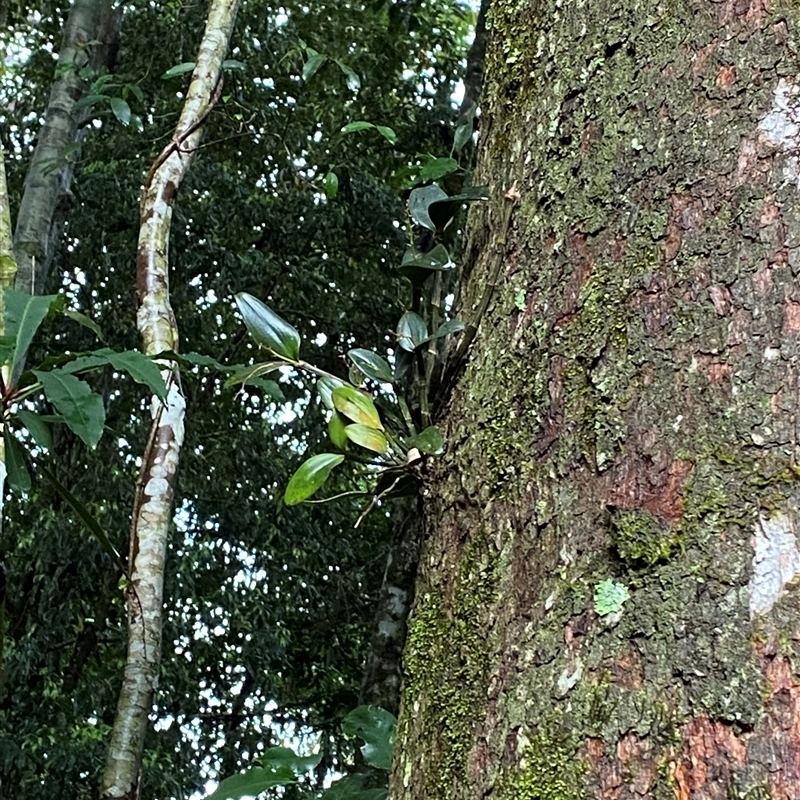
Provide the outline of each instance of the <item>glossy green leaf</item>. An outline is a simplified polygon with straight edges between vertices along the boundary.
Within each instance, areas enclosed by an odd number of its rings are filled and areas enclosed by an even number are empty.
[[[354,387],[346,385],[332,390],[332,401],[335,409],[352,421],[379,430],[383,429],[379,414],[372,399]]]
[[[408,202],[409,212],[414,222],[432,231],[436,231],[436,226],[429,213],[429,209],[432,203],[448,198],[448,195],[439,187],[434,185],[414,189],[410,194]]]
[[[416,448],[421,452],[430,455],[435,455],[441,453],[444,448],[444,440],[442,434],[436,426],[431,426],[424,429],[421,433],[405,438],[405,444],[410,448]]]
[[[7,479],[9,487],[16,493],[27,494],[31,487],[31,478],[27,467],[24,448],[16,438],[6,427],[3,433],[5,449],[5,464],[7,472]]]
[[[344,75],[349,89],[354,92],[358,92],[361,87],[361,80],[355,71],[345,63],[338,59],[335,59],[336,63]]]
[[[329,200],[335,198],[338,193],[338,188],[339,182],[336,173],[330,171],[325,176],[323,183],[323,188],[326,196]]]
[[[28,431],[36,444],[41,448],[48,451],[52,445],[52,437],[49,424],[41,415],[25,409],[21,409],[16,412],[17,417]]]
[[[286,322],[261,301],[248,293],[238,293],[235,298],[240,312],[251,335],[256,342],[279,356],[295,362],[299,357],[300,337],[296,329]]]
[[[357,348],[349,351],[347,355],[356,367],[367,377],[382,383],[392,383],[392,371],[390,366],[384,359],[368,349]]]
[[[412,352],[427,340],[428,336],[428,332],[426,323],[419,315],[411,311],[407,311],[401,318],[398,324],[397,336],[399,346],[405,350]]]
[[[334,411],[328,423],[328,430],[329,436],[332,442],[338,449],[343,450],[347,448],[348,439],[345,430],[347,424],[345,419],[339,413]]]
[[[308,81],[317,72],[327,59],[328,57],[311,48],[306,48],[307,58],[303,66],[302,73],[302,77],[304,81]]]
[[[347,735],[360,737],[365,743],[361,748],[362,754],[369,765],[379,769],[388,770],[391,766],[392,751],[397,720],[391,713],[383,709],[369,706],[359,706],[348,714],[343,721],[342,730]]]
[[[153,360],[142,353],[134,350],[117,352],[109,348],[102,348],[87,355],[79,357],[60,368],[62,372],[71,374],[108,365],[112,366],[115,370],[127,373],[136,382],[148,387],[150,391],[162,400],[166,400],[167,388],[159,367]]]
[[[398,272],[416,285],[421,285],[433,272],[451,269],[455,266],[446,247],[439,243],[430,251],[423,253],[410,248],[405,252]]]
[[[101,341],[106,341],[98,324],[93,320],[84,314],[70,309],[66,309],[63,311],[64,315],[81,325],[92,331]]]
[[[251,767],[243,773],[224,779],[217,788],[206,800],[238,800],[243,797],[256,796],[274,787],[285,786],[295,783],[297,779],[294,772],[287,767],[272,768],[258,767]]]
[[[456,195],[435,200],[429,204],[427,211],[434,226],[440,230],[444,230],[461,207],[466,204],[474,202],[489,200],[489,194],[485,187],[471,187]]]
[[[60,298],[56,295],[33,296],[13,290],[7,289],[3,291],[5,304],[5,336],[13,338],[14,343],[12,352],[8,353],[6,348],[11,339],[4,340],[3,355],[3,361],[9,361],[15,369],[23,360],[38,329],[52,308],[56,306]]]
[[[329,377],[322,377],[317,380],[316,387],[324,406],[331,411],[335,408],[332,396],[333,391],[339,388],[346,386],[345,382],[335,378]]]
[[[322,758],[322,754],[307,756],[299,756],[290,748],[277,746],[268,748],[256,759],[262,767],[276,769],[288,768],[297,776],[303,775],[316,767]]]
[[[375,128],[380,134],[385,139],[391,144],[397,144],[397,135],[395,131],[391,128],[387,126],[381,125],[376,125]]]
[[[287,506],[292,506],[304,501],[315,493],[327,480],[333,468],[342,463],[344,456],[340,454],[323,453],[307,459],[294,474],[287,485],[284,496],[284,501]]]
[[[114,96],[109,99],[110,106],[113,113],[116,118],[123,126],[127,126],[130,122],[131,118],[131,110],[129,105],[123,98]]]
[[[345,431],[346,436],[349,440],[362,447],[369,450],[383,455],[388,449],[388,442],[385,436],[380,431],[366,425],[355,423],[346,426]]]
[[[373,123],[366,121],[354,121],[349,123],[342,128],[342,133],[347,134],[375,128]]]
[[[195,62],[184,62],[174,66],[166,71],[161,77],[163,79],[170,79],[193,71],[195,67]]]
[[[455,159],[447,157],[448,158],[435,158],[430,160],[421,167],[418,178],[422,182],[427,182],[436,180],[458,170],[459,166]]]
[[[222,71],[244,71],[246,68],[246,64],[240,60],[232,59],[227,59],[222,62],[221,67]]]
[[[101,438],[105,420],[105,411],[102,398],[85,383],[72,375],[59,370],[45,372],[34,370],[33,373],[41,383],[46,397],[63,417],[64,421],[89,447],[94,448]]]

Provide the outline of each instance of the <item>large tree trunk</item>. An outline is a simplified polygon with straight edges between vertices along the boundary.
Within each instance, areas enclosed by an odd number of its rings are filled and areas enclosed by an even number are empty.
[[[799,5],[779,0],[599,0],[589,3],[495,1],[491,15],[479,180],[491,184],[494,201],[471,217],[471,268],[462,315],[477,306],[496,268],[501,280],[443,421],[449,450],[435,470],[406,659],[407,678],[390,796],[395,800],[644,798],[713,800],[800,797],[800,574],[798,452],[798,375],[800,348],[800,161]],[[505,229],[511,191],[521,196]]]

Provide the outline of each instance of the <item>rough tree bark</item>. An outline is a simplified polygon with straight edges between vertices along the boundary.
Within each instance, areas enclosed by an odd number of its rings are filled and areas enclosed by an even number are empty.
[[[89,112],[75,112],[75,104],[85,93],[90,83],[78,74],[86,66],[98,69],[113,66],[122,16],[122,6],[113,7],[112,0],[75,0],[66,21],[63,40],[47,106],[26,177],[14,234],[14,251],[18,265],[16,289],[27,294],[43,294],[55,246],[62,232],[74,164],[77,158],[74,148],[79,142],[79,126]]]
[[[165,403],[153,396],[151,403],[153,420],[149,441],[144,455],[133,512],[128,569],[128,654],[101,789],[103,799],[137,799],[143,745],[160,667],[164,570],[177,473],[184,432],[185,401],[176,365],[165,360],[163,373],[169,390]],[[179,349],[177,323],[170,304],[168,247],[173,204],[177,191],[201,142],[203,123],[221,94],[222,66],[234,24],[238,0],[211,0],[205,29],[186,99],[173,138],[155,161],[145,181],[140,208],[140,231],[137,255],[137,322],[146,355],[154,356]]]
[[[800,337],[800,67],[800,6],[787,0],[604,0],[585,2],[495,0],[490,17],[479,182],[491,184],[494,200],[471,216],[470,264],[463,314],[467,319],[498,269],[499,285],[442,423],[449,446],[431,481],[424,546],[405,660],[407,674],[390,795],[394,800],[576,800],[800,798],[800,490],[798,456]],[[630,598],[617,609],[597,592],[609,580]],[[506,232],[507,191],[520,195]]]

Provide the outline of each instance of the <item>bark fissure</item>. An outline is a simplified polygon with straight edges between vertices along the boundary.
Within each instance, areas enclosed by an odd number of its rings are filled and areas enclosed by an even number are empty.
[[[103,798],[137,798],[143,744],[160,669],[164,572],[179,459],[184,436],[185,401],[176,365],[165,359],[162,369],[168,389],[165,402],[154,396],[151,401],[152,429],[144,456],[132,518],[127,597],[128,615],[128,653],[102,786]],[[179,187],[200,144],[203,123],[219,95],[223,59],[226,54],[236,14],[237,0],[215,0],[211,5],[187,96],[172,140],[155,161],[147,177],[141,198],[139,243],[137,253],[137,322],[145,354],[153,356],[179,350],[178,327],[170,304],[168,247],[173,204]]]

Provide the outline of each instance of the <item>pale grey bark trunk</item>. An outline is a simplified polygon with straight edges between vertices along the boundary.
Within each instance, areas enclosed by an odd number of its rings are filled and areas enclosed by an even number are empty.
[[[166,402],[152,398],[153,423],[136,494],[131,535],[128,594],[128,656],[102,784],[102,798],[137,798],[144,739],[160,666],[164,570],[179,457],[183,440],[185,401],[177,371],[172,363],[164,360],[164,376],[168,386]],[[145,182],[141,204],[141,224],[137,257],[138,325],[146,355],[178,350],[178,329],[169,299],[168,246],[173,203],[178,189],[202,138],[202,124],[219,96],[221,72],[236,14],[237,0],[212,0],[190,87],[173,139],[157,158]]]
[[[14,250],[19,269],[16,278],[16,289],[31,294],[43,293],[55,246],[63,228],[65,206],[68,200],[76,155],[73,148],[79,142],[79,128],[83,115],[75,112],[75,105],[88,89],[88,82],[78,75],[86,65],[98,68],[109,65],[119,30],[121,8],[112,8],[111,0],[75,0],[67,19],[62,46],[42,126],[26,177],[14,234]]]

